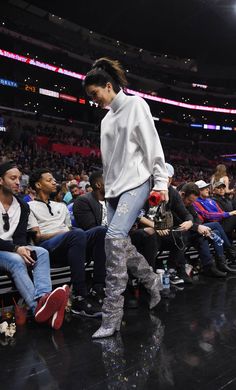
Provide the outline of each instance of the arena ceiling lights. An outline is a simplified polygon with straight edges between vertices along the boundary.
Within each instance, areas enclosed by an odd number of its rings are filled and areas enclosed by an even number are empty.
[[[215,112],[227,114],[236,114],[236,109],[217,107],[197,105],[185,103],[173,100],[155,96],[140,92],[130,89],[126,89],[127,93],[135,95],[139,95],[145,99],[155,101],[161,103],[175,106],[192,110],[196,110],[205,111]],[[85,75],[75,72],[50,64],[17,54],[1,49],[0,50],[0,56],[15,60],[31,65],[38,67],[54,72],[62,74],[69,77],[76,78],[82,80],[85,78]]]

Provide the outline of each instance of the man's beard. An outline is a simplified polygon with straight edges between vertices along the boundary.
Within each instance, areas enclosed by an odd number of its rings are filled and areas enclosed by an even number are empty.
[[[6,196],[18,194],[18,191],[14,191],[10,188],[6,186],[3,185],[1,186],[3,194]]]

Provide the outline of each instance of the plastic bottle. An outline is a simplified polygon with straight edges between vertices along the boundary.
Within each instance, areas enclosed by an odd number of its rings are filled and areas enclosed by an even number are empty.
[[[157,206],[161,203],[162,199],[161,195],[159,195],[161,194],[155,191],[152,191],[149,196],[148,201],[149,201],[149,205],[152,207]]]
[[[209,236],[218,246],[222,246],[224,244],[224,240],[218,235],[214,232],[212,230]]]
[[[163,285],[163,289],[169,290],[170,288],[170,276],[167,266],[167,261],[163,261],[164,268],[164,272],[162,280]]]

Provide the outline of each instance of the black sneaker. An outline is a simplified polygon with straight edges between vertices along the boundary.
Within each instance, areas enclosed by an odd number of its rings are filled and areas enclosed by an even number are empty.
[[[170,275],[170,284],[172,285],[176,285],[183,284],[184,282],[184,280],[177,275],[175,274],[177,273],[173,272]]]
[[[181,272],[180,271],[178,275],[184,282],[184,284],[193,284],[193,280],[192,279],[186,272],[182,271]]]
[[[223,272],[217,269],[215,265],[216,264],[211,264],[207,266],[205,266],[203,267],[202,274],[206,276],[215,277],[219,278],[225,277],[227,276],[227,272]]]
[[[79,297],[75,297],[72,303],[71,312],[72,314],[79,315],[87,317],[100,317],[102,314],[101,305],[100,305],[91,297],[89,296],[85,298]]]

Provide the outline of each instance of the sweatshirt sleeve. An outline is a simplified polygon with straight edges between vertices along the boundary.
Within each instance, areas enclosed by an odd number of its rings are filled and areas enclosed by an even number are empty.
[[[231,215],[227,212],[220,211],[218,212],[213,212],[205,210],[199,202],[195,201],[194,204],[193,203],[195,209],[203,221],[212,221],[212,220],[216,221],[220,221],[225,218],[227,218]]]
[[[165,165],[165,160],[163,151],[159,136],[155,127],[153,119],[148,105],[143,99],[139,98],[139,104],[137,104],[137,111],[136,109],[137,117],[137,122],[135,130],[137,135],[137,140],[143,152],[149,168],[151,174],[153,174],[154,180],[154,190],[167,190],[168,174]]]

